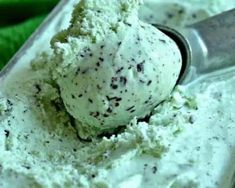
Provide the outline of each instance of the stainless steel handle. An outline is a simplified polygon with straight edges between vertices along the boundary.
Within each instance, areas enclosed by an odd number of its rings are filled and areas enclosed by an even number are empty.
[[[219,69],[227,68],[231,66],[235,66],[235,9],[234,9],[218,15],[205,20],[194,24],[182,29],[177,30],[183,37],[188,46],[188,60],[190,64],[190,69],[194,69],[190,79],[186,80],[187,83],[192,80],[196,76],[207,73],[215,71]]]

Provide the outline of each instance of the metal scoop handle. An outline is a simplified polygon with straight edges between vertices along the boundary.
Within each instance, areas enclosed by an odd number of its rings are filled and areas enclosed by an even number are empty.
[[[201,75],[233,66],[235,66],[235,9],[228,11],[200,22],[190,25],[182,29],[177,29],[167,28],[164,26],[156,26],[161,30],[174,39],[179,46],[183,57],[183,62],[184,66],[182,70],[179,82],[185,84],[190,82],[197,78]]]

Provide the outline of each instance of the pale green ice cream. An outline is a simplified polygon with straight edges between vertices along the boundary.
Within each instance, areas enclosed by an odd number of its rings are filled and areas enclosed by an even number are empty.
[[[144,5],[140,8],[139,15],[140,19],[148,23],[157,23],[170,26],[176,27],[180,27],[200,21],[211,16],[230,9],[233,8],[235,3],[234,0],[191,0],[183,1],[185,0],[144,0]]]
[[[112,131],[116,128],[128,124],[133,117],[143,118],[151,112],[155,106],[167,98],[175,85],[180,73],[181,65],[181,55],[177,46],[174,41],[154,27],[139,20],[138,16],[138,12],[140,4],[139,0],[124,0],[120,1],[112,0],[101,1],[91,0],[83,0],[75,7],[70,27],[66,30],[58,34],[53,38],[52,42],[56,57],[56,66],[55,77],[60,89],[63,101],[67,110],[78,122],[77,128],[80,136],[84,138],[91,137],[101,134],[108,131]]]
[[[71,0],[49,25],[44,32],[37,36],[37,39],[22,56],[18,58],[18,62],[5,79],[1,78],[0,111],[0,188],[7,188],[93,188],[124,188],[128,187],[139,188],[180,188],[184,187],[191,188],[232,188],[235,182],[235,114],[234,110],[235,98],[235,69],[232,69],[205,76],[187,86],[177,86],[169,98],[154,109],[149,119],[141,121],[133,118],[127,126],[112,135],[95,137],[89,142],[79,139],[73,118],[68,114],[60,97],[60,92],[57,84],[52,77],[54,70],[54,55],[49,43],[52,36],[60,30],[65,29],[68,25],[73,5],[78,1]],[[229,4],[230,1],[203,1],[202,7],[196,6],[201,1],[191,0],[186,8],[189,15],[191,7],[208,10],[208,17],[229,8],[235,7],[235,2]],[[207,2],[213,3],[216,11],[211,13],[211,6]],[[157,1],[151,6],[158,6],[165,1]],[[186,3],[185,1],[177,1],[178,5]],[[220,5],[227,3],[226,8]],[[35,53],[45,51],[48,53]],[[164,16],[159,13],[159,18]]]

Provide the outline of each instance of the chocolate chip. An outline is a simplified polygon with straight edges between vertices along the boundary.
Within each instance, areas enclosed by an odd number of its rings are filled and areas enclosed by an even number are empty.
[[[125,110],[128,111],[132,110],[135,106],[134,105],[130,107]]]
[[[99,59],[102,63],[104,60],[104,58],[99,57]]]
[[[23,167],[29,170],[30,168],[31,170],[31,167],[24,165],[23,166]]]
[[[155,174],[157,171],[157,167],[155,165],[152,169],[153,174]]]
[[[118,87],[118,85],[112,84],[109,86],[113,89],[117,89]]]
[[[110,106],[107,110],[108,113],[112,113],[112,108]]]
[[[6,138],[8,138],[10,134],[10,131],[8,130],[4,130]]]
[[[134,109],[129,112],[132,113],[133,113],[137,110]]]
[[[92,112],[89,114],[95,118],[96,118],[101,114],[98,112]]]
[[[143,66],[144,62],[142,62],[136,65],[138,66],[136,67],[138,72],[143,72],[144,70],[144,64]]]
[[[115,107],[118,107],[120,104],[119,103],[115,103]]]
[[[98,68],[100,66],[100,62],[97,62],[96,65]]]
[[[162,39],[159,39],[160,42],[165,43],[166,43],[166,40]]]
[[[120,77],[120,82],[122,85],[126,85],[127,81],[127,78],[123,76]]]
[[[152,80],[150,80],[147,82],[147,86],[149,86],[152,82]]]
[[[116,72],[116,74],[120,73],[124,68],[125,67],[123,67],[119,68]]]

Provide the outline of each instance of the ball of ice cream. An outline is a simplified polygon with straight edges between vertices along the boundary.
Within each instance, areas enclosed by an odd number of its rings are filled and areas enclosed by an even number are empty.
[[[61,92],[61,96],[67,110],[73,117],[79,121],[77,126],[80,136],[84,138],[112,130],[117,127],[128,124],[130,120],[135,117],[142,118],[149,114],[155,106],[164,100],[170,93],[175,85],[181,69],[181,55],[177,46],[174,41],[151,25],[141,22],[138,18],[138,10],[140,3],[136,0],[104,0],[100,1],[90,0],[83,0],[75,8],[70,27],[55,36],[52,41],[53,48],[55,49],[55,58],[56,65],[55,72],[55,76]]]

